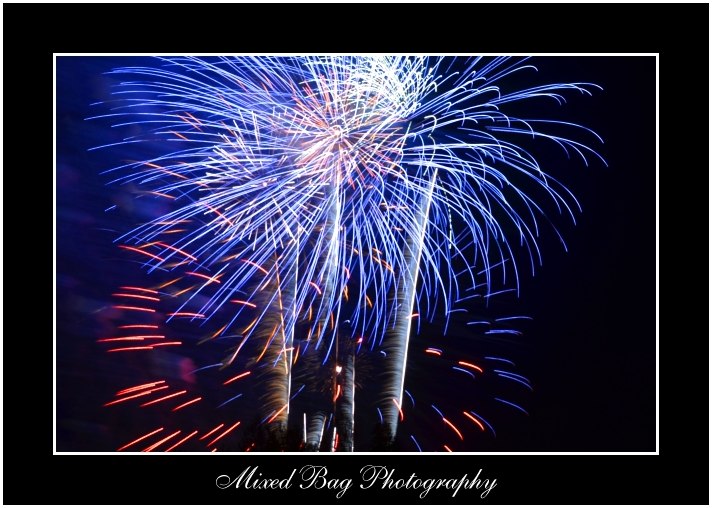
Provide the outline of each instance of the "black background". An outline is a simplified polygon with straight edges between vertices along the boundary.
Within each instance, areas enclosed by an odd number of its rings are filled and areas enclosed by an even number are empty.
[[[705,503],[706,471],[693,470],[685,457],[707,446],[706,385],[693,377],[706,371],[707,341],[699,325],[695,334],[685,331],[685,320],[694,319],[692,298],[680,287],[671,294],[685,301],[685,310],[674,319],[676,334],[660,334],[660,456],[386,456],[372,457],[230,456],[214,457],[52,456],[52,442],[51,267],[52,201],[50,171],[52,164],[52,52],[194,52],[406,51],[475,53],[486,52],[661,52],[660,168],[673,167],[676,181],[707,170],[705,158],[684,163],[674,160],[681,152],[691,154],[707,145],[705,132],[692,124],[707,107],[707,6],[535,5],[353,5],[334,7],[282,5],[142,6],[4,6],[4,100],[5,108],[4,176],[19,176],[18,184],[5,178],[5,238],[23,239],[32,213],[33,245],[6,249],[3,263],[8,281],[25,266],[32,266],[33,288],[11,283],[5,295],[4,354],[4,501],[10,503],[233,503],[332,503],[334,495],[315,491],[259,493],[215,489],[215,476],[240,472],[247,465],[258,465],[276,477],[307,463],[325,464],[336,476],[353,477],[365,463],[392,464],[409,473],[442,477],[484,468],[485,476],[499,479],[487,503]],[[649,450],[654,437],[650,419],[656,403],[649,396],[655,372],[651,336],[656,329],[655,284],[657,279],[655,244],[654,108],[650,61],[598,59],[565,76],[600,83],[607,92],[594,97],[601,105],[600,119],[585,123],[606,137],[603,153],[612,168],[589,172],[570,187],[589,196],[578,227],[565,235],[575,256],[549,252],[543,269],[523,286],[523,294],[547,294],[547,299],[530,298],[527,311],[546,332],[553,321],[564,332],[537,347],[561,368],[556,376],[578,381],[565,385],[543,373],[538,378],[539,410],[552,420],[527,432],[535,432],[542,450],[581,450],[582,442],[597,450]],[[418,503],[417,492],[384,492],[372,490],[351,494],[344,502]],[[677,238],[686,265],[677,268],[695,281],[705,272],[690,259],[703,241]],[[701,226],[706,216],[694,213],[690,187],[707,188],[695,178],[685,189],[685,218]],[[462,493],[455,499],[433,492],[425,502],[475,503],[478,499]],[[33,468],[8,467],[21,454],[33,462]],[[685,27],[684,48],[669,29],[678,26]],[[245,35],[247,25],[261,26],[260,38]],[[34,386],[16,398],[19,378]],[[31,29],[35,37],[13,33],[12,28]],[[56,489],[49,488],[50,477],[63,478]],[[50,23],[39,27],[38,11]],[[587,294],[585,305],[571,294]],[[692,57],[693,66],[683,62],[682,56]],[[44,178],[27,181],[39,172]]]

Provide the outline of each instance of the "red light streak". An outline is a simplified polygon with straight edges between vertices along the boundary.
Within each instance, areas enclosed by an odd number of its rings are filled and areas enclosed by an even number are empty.
[[[160,298],[141,295],[136,295],[124,293],[113,293],[112,296],[119,297],[124,297],[140,299],[152,301],[156,301],[156,302],[160,301]]]
[[[197,429],[190,434],[179,441],[164,451],[169,452],[176,448],[198,433]]]
[[[271,423],[275,419],[286,409],[288,405],[286,403],[282,408],[273,415],[268,421],[268,423]]]
[[[463,410],[463,414],[470,419],[479,426],[482,431],[485,431],[485,429],[481,422],[475,418],[475,417],[468,413],[464,411]]]
[[[214,282],[220,284],[220,283],[219,279],[215,277],[211,277],[207,275],[194,272],[186,272],[187,275],[191,275],[203,278],[209,281],[210,282]]]
[[[141,451],[145,452],[149,452],[152,451],[156,448],[170,439],[176,436],[182,432],[179,430],[168,436],[160,440],[154,444]]]
[[[127,286],[121,286],[120,289],[126,290],[130,290],[149,293],[152,294],[158,294],[158,291],[153,290],[139,287]]]
[[[401,423],[404,419],[404,415],[400,405],[399,405],[398,401],[394,398],[392,400],[395,405],[399,411]]]
[[[132,247],[131,246],[119,245],[119,247],[128,250],[143,254],[157,260],[161,262],[162,262],[166,261],[162,258],[153,254],[146,252],[138,248]]]
[[[140,407],[146,407],[155,404],[159,402],[179,396],[183,394],[187,393],[187,390],[184,390],[177,392],[148,402],[141,405]]]
[[[151,350],[154,348],[151,346],[135,346],[133,347],[116,348],[108,350],[107,351],[108,353],[117,352],[129,351],[138,350]]]
[[[207,447],[212,446],[212,445],[225,436],[233,430],[238,426],[239,426],[241,422],[239,421],[236,423],[227,430],[221,434],[212,441],[205,446]]]
[[[203,314],[186,312],[176,312],[172,313],[167,314],[172,317],[188,317],[198,318],[202,318],[206,317]]]
[[[252,308],[256,308],[256,305],[252,303],[246,301],[238,300],[230,300],[232,304],[233,303],[240,304],[251,307]]]
[[[483,369],[478,366],[467,362],[461,361],[459,361],[458,364],[464,366],[472,368],[480,372],[481,373],[483,373]]]
[[[162,427],[142,436],[131,442],[117,449],[117,451],[121,451],[155,434],[164,430],[164,427]]]
[[[104,407],[108,407],[122,402],[143,396],[160,390],[166,389],[169,387],[166,385],[149,390],[143,391],[137,394],[136,394],[112,401],[108,403],[104,404]]]
[[[128,306],[118,305],[114,305],[113,308],[125,310],[132,310],[146,312],[154,313],[156,312],[154,309],[138,307]]]
[[[226,385],[233,382],[250,374],[251,372],[252,371],[247,371],[245,372],[240,374],[224,382],[223,384]]]
[[[126,393],[130,393],[131,392],[153,387],[156,385],[160,384],[165,383],[165,380],[159,380],[161,381],[152,382],[124,389],[116,393],[118,394],[115,395],[122,395]]]
[[[191,400],[173,408],[172,411],[173,412],[177,411],[187,406],[195,403],[203,399],[201,398],[203,397],[198,397],[196,398]]]
[[[461,440],[465,440],[464,439],[460,431],[449,421],[446,418],[442,417],[443,421],[453,429],[457,434],[460,438]]]
[[[224,423],[221,423],[216,427],[203,436],[198,439],[201,440],[202,440],[208,437],[224,426]]]

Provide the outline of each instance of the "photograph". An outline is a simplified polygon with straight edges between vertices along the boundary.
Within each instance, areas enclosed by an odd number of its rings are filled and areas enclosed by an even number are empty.
[[[707,471],[689,466],[708,430],[704,404],[693,403],[707,370],[708,344],[692,339],[690,313],[668,317],[659,303],[688,294],[659,285],[659,261],[675,243],[660,239],[660,221],[709,201],[683,175],[706,166],[704,107],[692,102],[708,85],[708,5],[536,4],[176,4],[151,6],[120,4],[5,5],[4,93],[5,291],[3,422],[3,504],[373,505],[466,504],[708,504]],[[692,268],[701,249],[684,249]],[[8,467],[30,457],[33,466]],[[687,244],[678,230],[678,254]],[[669,28],[685,26],[684,38]]]
[[[640,252],[653,242],[655,56],[284,55],[138,56],[56,56],[57,172],[57,452],[656,452],[655,323],[631,316],[654,309],[654,281],[643,276],[655,258]],[[623,86],[637,88],[638,100],[626,108],[645,124],[637,135],[626,134],[628,146],[639,143],[635,166],[625,165],[616,145]],[[648,306],[627,306],[613,293],[623,277],[638,286]],[[600,351],[625,338],[618,354]],[[633,324],[638,337],[624,337]]]

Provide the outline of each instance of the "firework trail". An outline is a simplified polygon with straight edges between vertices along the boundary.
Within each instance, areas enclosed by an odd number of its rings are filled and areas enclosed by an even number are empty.
[[[279,261],[275,259],[272,270],[275,274],[275,278],[262,288],[262,292],[269,301],[262,302],[266,313],[256,326],[259,331],[255,335],[256,340],[265,344],[263,351],[253,362],[258,365],[263,362],[260,372],[260,380],[266,388],[262,393],[262,417],[267,420],[267,424],[275,428],[275,432],[285,433],[289,414],[289,404],[291,393],[294,329],[285,326],[294,310],[294,286],[296,279],[296,273],[291,274],[293,280],[282,281],[279,277]]]
[[[355,350],[353,341],[347,340],[340,347],[340,355],[334,379],[334,411],[336,427],[338,438],[338,451],[353,451],[354,446],[353,437],[355,402]]]
[[[266,388],[260,402],[265,421],[282,428],[288,424],[299,361],[316,351],[330,369],[333,408],[315,408],[302,425],[310,446],[322,441],[326,411],[337,415],[333,441],[349,442],[354,419],[354,341],[369,351],[384,351],[388,360],[380,406],[390,440],[394,438],[404,402],[404,383],[413,316],[429,320],[446,315],[476,287],[493,288],[493,267],[501,268],[502,283],[519,281],[515,247],[527,253],[531,270],[541,261],[537,241],[540,220],[549,221],[540,202],[545,199],[573,218],[574,197],[542,169],[527,148],[530,139],[549,141],[587,161],[587,156],[601,157],[583,143],[557,134],[562,128],[599,139],[588,129],[562,121],[506,115],[507,107],[528,99],[549,98],[561,103],[566,92],[590,94],[593,84],[549,84],[508,92],[501,86],[512,75],[533,69],[524,59],[437,57],[330,57],[159,58],[155,67],[117,68],[112,74],[128,79],[118,85],[111,113],[99,116],[116,120],[115,126],[138,132],[118,144],[142,143],[156,151],[155,155],[111,169],[112,183],[139,188],[143,197],[164,202],[167,208],[117,239],[120,247],[140,257],[148,272],[175,276],[166,320],[187,319],[204,330],[203,340],[227,345],[225,355],[216,365],[231,377],[252,366]],[[251,356],[245,365],[237,359],[249,351]]]
[[[406,267],[410,280],[402,282],[397,289],[395,300],[397,305],[394,326],[388,330],[383,345],[383,350],[389,359],[389,369],[386,373],[383,398],[381,402],[381,409],[386,425],[387,439],[391,441],[395,439],[398,419],[403,403],[403,393],[407,360],[407,355],[415,301],[419,267],[421,260],[423,244],[428,222],[428,217],[437,175],[437,168],[431,178],[430,192],[426,195],[422,196],[418,212],[419,218],[418,225],[419,237],[409,237],[406,243],[405,255]]]

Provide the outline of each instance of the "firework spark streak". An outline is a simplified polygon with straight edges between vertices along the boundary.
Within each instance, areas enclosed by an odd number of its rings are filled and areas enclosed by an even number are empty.
[[[548,99],[561,105],[568,93],[589,94],[598,86],[586,83],[557,83],[507,91],[507,78],[536,70],[525,58],[375,56],[245,57],[220,58],[173,57],[156,59],[156,67],[121,67],[110,73],[120,79],[110,113],[98,115],[136,133],[120,142],[160,147],[155,155],[110,169],[111,183],[140,189],[140,197],[162,203],[156,215],[115,239],[119,247],[153,274],[165,274],[171,281],[148,288],[121,286],[114,309],[152,322],[125,324],[119,328],[159,327],[184,320],[208,332],[203,341],[225,345],[226,351],[217,368],[228,372],[223,384],[232,386],[248,369],[264,387],[260,409],[265,424],[285,428],[290,421],[290,402],[303,389],[302,398],[318,392],[318,383],[295,383],[301,369],[318,370],[307,359],[317,354],[330,375],[331,405],[295,414],[304,447],[319,449],[326,427],[334,427],[334,441],[350,451],[355,417],[355,355],[362,350],[386,357],[379,413],[392,441],[403,415],[409,343],[421,320],[449,319],[457,304],[472,297],[475,288],[486,296],[496,293],[495,283],[518,285],[519,269],[515,260],[523,253],[531,272],[542,260],[536,240],[550,208],[573,218],[578,204],[566,188],[541,168],[529,147],[548,142],[587,163],[600,156],[578,137],[601,141],[593,131],[569,122],[508,115],[505,111],[531,99]],[[110,349],[128,356],[168,345],[182,345],[182,341],[149,342],[159,335],[132,335],[103,340],[135,340],[140,344]],[[463,361],[452,367],[475,379],[481,368]],[[531,388],[524,376],[499,370],[498,377]],[[181,391],[142,403],[142,407],[186,394]],[[177,411],[202,399],[171,400]],[[484,428],[480,420],[460,409],[469,423]],[[462,431],[443,415],[442,420],[462,439]],[[442,350],[432,347],[428,353],[440,357]],[[492,328],[491,333],[515,332]]]

